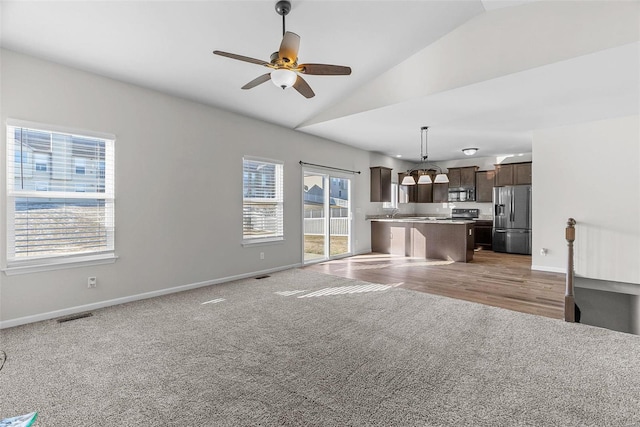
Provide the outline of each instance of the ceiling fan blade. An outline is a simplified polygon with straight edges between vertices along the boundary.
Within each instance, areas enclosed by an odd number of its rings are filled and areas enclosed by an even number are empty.
[[[311,98],[315,96],[315,94],[311,88],[308,84],[302,77],[298,75],[296,81],[293,86],[297,91],[305,97],[307,98]]]
[[[300,43],[300,36],[292,32],[287,31],[284,35],[280,46],[279,53],[279,58],[281,59],[286,63],[292,63],[296,62]]]
[[[216,50],[212,52],[214,53],[214,54],[246,62],[257,64],[257,65],[270,66],[270,64],[269,63],[262,60],[257,59],[245,56],[235,54]]]
[[[250,89],[263,83],[270,80],[271,78],[270,73],[266,73],[266,74],[260,76],[244,85],[241,89]]]
[[[325,64],[302,64],[297,67],[299,68],[301,73],[312,75],[351,75],[351,68],[346,66],[342,66]]]

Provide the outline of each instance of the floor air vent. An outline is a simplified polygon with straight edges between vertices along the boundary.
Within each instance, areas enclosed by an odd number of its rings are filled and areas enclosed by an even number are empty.
[[[255,277],[255,279],[259,280],[261,279],[268,278],[271,276],[269,275],[263,275]]]
[[[93,314],[89,312],[90,313],[82,313],[68,316],[57,319],[57,322],[60,323],[68,322],[70,321],[79,319],[93,316]]]

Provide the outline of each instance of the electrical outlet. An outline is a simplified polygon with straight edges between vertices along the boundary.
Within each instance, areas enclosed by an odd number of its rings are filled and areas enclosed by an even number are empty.
[[[88,288],[96,288],[97,284],[97,278],[95,277],[88,277],[88,282],[87,280]]]
[[[260,252],[260,259],[263,260],[265,259],[265,255],[264,252]]]

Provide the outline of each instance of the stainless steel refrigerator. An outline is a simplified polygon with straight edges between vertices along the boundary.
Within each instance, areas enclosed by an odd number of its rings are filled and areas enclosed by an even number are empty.
[[[494,251],[499,252],[522,254],[531,254],[531,185],[518,185],[514,186],[494,187],[493,192],[494,215],[493,232],[493,239],[492,243]]]

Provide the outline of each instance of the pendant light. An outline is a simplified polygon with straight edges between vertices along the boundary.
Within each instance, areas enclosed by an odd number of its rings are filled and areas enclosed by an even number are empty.
[[[401,183],[401,185],[415,185],[416,183],[415,179],[408,173],[412,171],[408,171],[407,175],[404,177]]]
[[[417,184],[446,183],[450,182],[447,175],[443,173],[441,168],[437,165],[433,165],[440,171],[432,182],[431,176],[426,171],[429,164],[428,161],[428,153],[427,140],[428,126],[423,126],[421,129],[421,152],[420,157],[421,161],[416,168],[408,170],[406,176],[402,179],[401,185],[416,185],[416,180],[410,173],[418,171],[419,176]],[[420,174],[420,171],[424,171],[426,173]]]

